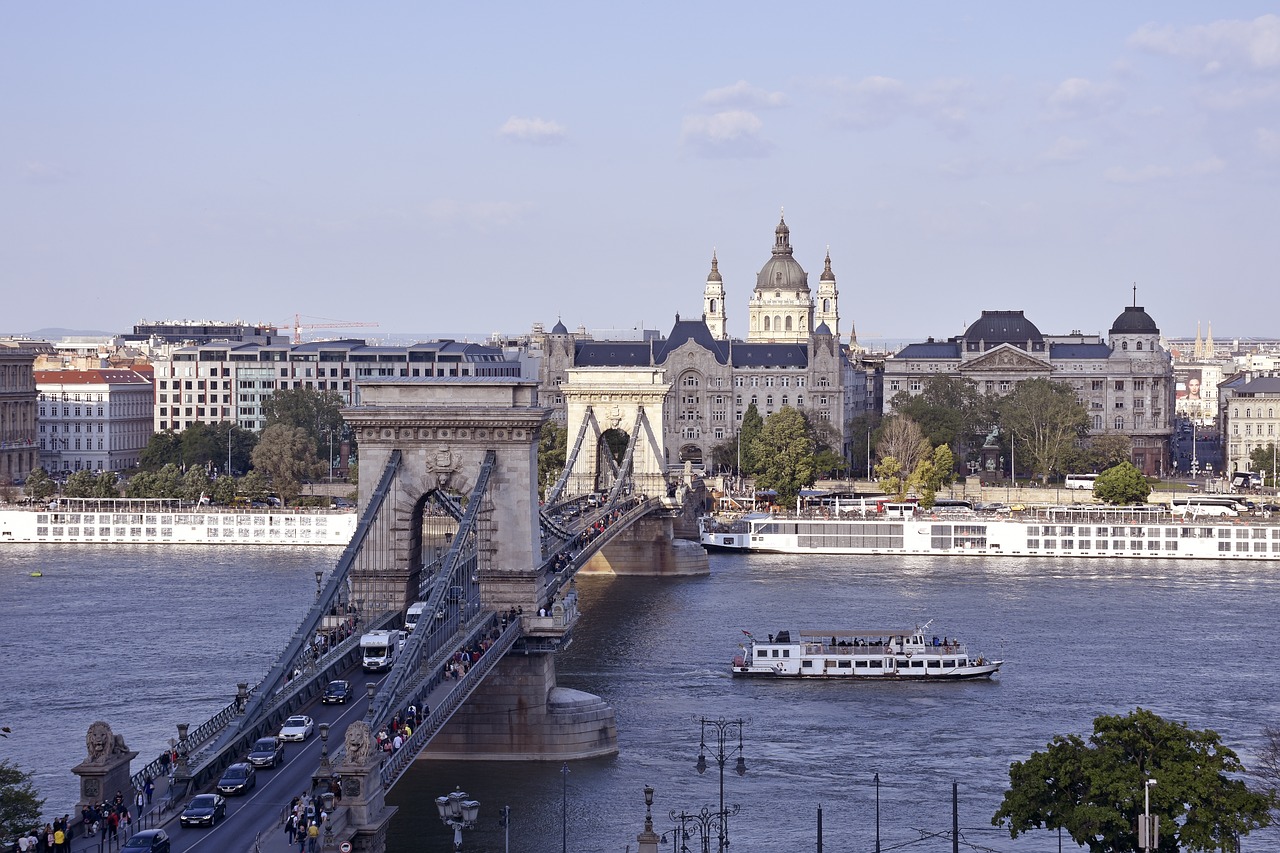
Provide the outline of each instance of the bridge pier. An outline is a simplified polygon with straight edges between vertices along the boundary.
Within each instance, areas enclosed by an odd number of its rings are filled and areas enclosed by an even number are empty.
[[[680,576],[710,574],[707,553],[699,543],[676,538],[672,517],[649,515],[633,523],[600,551],[591,557],[581,569],[580,573],[634,576]]]
[[[616,754],[618,750],[615,711],[601,698],[584,692],[557,686],[553,653],[508,653],[425,749],[420,759],[541,761],[560,761]]]

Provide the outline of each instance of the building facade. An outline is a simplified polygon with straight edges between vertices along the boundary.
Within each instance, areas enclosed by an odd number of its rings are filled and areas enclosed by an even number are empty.
[[[1002,395],[1011,392],[1022,379],[1041,378],[1070,385],[1090,415],[1090,435],[1121,434],[1132,439],[1132,462],[1147,476],[1163,476],[1168,469],[1174,414],[1174,377],[1171,357],[1161,344],[1159,328],[1140,306],[1128,306],[1114,321],[1106,339],[1074,332],[1066,335],[1045,335],[1020,311],[986,311],[960,336],[945,340],[911,344],[884,362],[884,412],[892,412],[892,398],[900,392],[919,394],[928,375],[939,374],[972,380],[980,392]]]
[[[38,423],[41,466],[51,474],[83,470],[121,472],[137,467],[141,453],[151,438],[154,396],[151,379],[135,371],[119,369],[35,371],[35,380],[38,391]]]
[[[339,340],[292,345],[287,343],[265,344],[218,341],[176,349],[152,361],[156,387],[154,431],[180,431],[197,422],[211,424],[230,421],[245,429],[257,431],[266,426],[263,404],[276,390],[298,388],[336,392],[347,406],[356,402],[361,379],[393,377],[521,376],[521,362],[497,347],[453,341],[441,341],[402,346],[371,346],[360,340]]]
[[[37,342],[18,340],[0,341],[0,479],[0,485],[14,485],[24,482],[28,474],[39,465],[36,423],[36,404],[37,392],[33,368],[34,360],[48,347]]]
[[[709,467],[713,447],[736,438],[745,412],[753,403],[763,417],[788,406],[829,427],[837,449],[842,447],[850,402],[866,401],[866,376],[857,372],[835,332],[839,322],[838,294],[828,252],[816,302],[808,287],[807,274],[795,259],[786,222],[779,221],[770,258],[761,270],[748,301],[748,339],[732,339],[727,331],[726,291],[714,252],[703,292],[704,315],[695,321],[677,317],[669,334],[645,333],[630,339],[596,339],[581,329],[572,333],[559,321],[548,334],[535,329],[531,349],[540,353],[540,400],[553,408],[555,420],[565,423],[565,400],[559,389],[572,368],[599,367],[659,368],[671,387],[664,405],[663,444],[668,450],[667,466],[677,468],[687,461],[700,468]],[[847,388],[856,386],[851,398]]]
[[[1225,395],[1222,410],[1223,433],[1226,453],[1226,474],[1253,470],[1252,455],[1258,448],[1274,450],[1280,439],[1280,376],[1259,376],[1252,378],[1242,376],[1226,383],[1229,393]],[[1275,461],[1266,469],[1275,472]]]

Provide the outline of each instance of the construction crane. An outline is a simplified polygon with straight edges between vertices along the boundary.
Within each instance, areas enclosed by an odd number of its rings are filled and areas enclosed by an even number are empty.
[[[293,344],[302,344],[301,335],[303,329],[355,328],[360,327],[378,327],[379,323],[373,322],[341,321],[329,321],[321,323],[302,323],[300,314],[295,314],[292,329],[293,333],[292,340]]]

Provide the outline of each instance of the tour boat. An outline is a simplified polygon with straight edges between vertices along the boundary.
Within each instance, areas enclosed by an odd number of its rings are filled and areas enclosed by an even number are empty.
[[[927,625],[913,629],[855,630],[784,630],[761,641],[745,630],[746,641],[733,661],[732,675],[746,677],[943,681],[991,678],[1004,662],[971,655],[960,641],[950,637],[925,636]]]

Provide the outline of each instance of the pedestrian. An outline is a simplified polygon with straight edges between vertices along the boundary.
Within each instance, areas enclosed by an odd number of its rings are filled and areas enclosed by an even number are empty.
[[[146,801],[147,807],[152,805],[155,787],[153,779],[149,774],[146,779],[144,791],[145,791]]]
[[[319,826],[317,822],[313,821],[309,824],[307,831],[307,853],[319,853]]]
[[[134,800],[135,810],[136,814],[141,817],[144,811],[147,801],[145,791],[143,788],[139,788],[136,792]]]
[[[289,814],[286,818],[284,828],[288,843],[291,845],[296,841],[296,825],[297,817],[295,813],[291,810]]]

